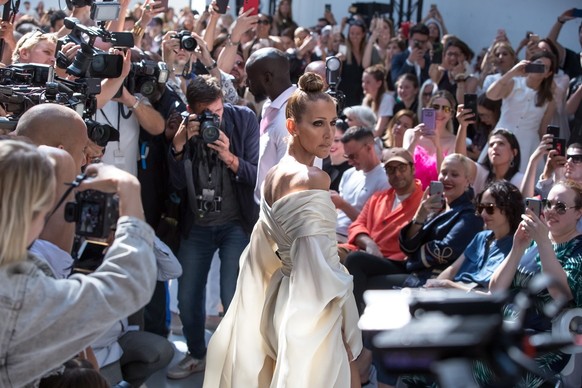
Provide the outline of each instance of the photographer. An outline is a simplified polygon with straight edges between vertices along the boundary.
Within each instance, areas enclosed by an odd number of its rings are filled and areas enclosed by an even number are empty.
[[[114,242],[105,257],[103,264],[92,275],[72,275],[68,280],[56,279],[46,275],[48,268],[33,255],[27,254],[26,249],[38,236],[44,225],[45,219],[53,207],[55,180],[52,161],[33,146],[17,141],[5,140],[0,142],[0,202],[3,206],[0,228],[0,297],[3,301],[0,314],[4,317],[1,324],[2,358],[11,361],[0,366],[0,386],[23,386],[36,381],[43,375],[62,364],[89,345],[117,320],[134,312],[148,301],[154,286],[156,272],[153,251],[153,231],[143,220],[143,209],[139,196],[140,188],[136,178],[111,166],[92,165],[87,168],[88,179],[80,183],[79,190],[91,189],[109,193],[116,193],[119,197],[119,218]]]
[[[256,116],[247,108],[223,103],[223,95],[218,80],[208,76],[197,76],[188,87],[187,96],[190,115],[180,126],[173,140],[169,156],[171,182],[178,189],[187,189],[188,200],[182,202],[188,207],[182,209],[181,229],[183,233],[178,256],[183,268],[183,274],[179,279],[178,302],[182,307],[180,316],[184,327],[189,353],[178,365],[168,371],[168,377],[176,379],[184,378],[193,373],[203,371],[205,367],[206,344],[204,338],[205,326],[205,289],[207,276],[214,252],[219,249],[221,264],[221,296],[223,307],[227,310],[235,290],[240,255],[248,243],[250,232],[258,217],[258,208],[253,201],[253,190],[256,182],[259,141],[259,130]]]

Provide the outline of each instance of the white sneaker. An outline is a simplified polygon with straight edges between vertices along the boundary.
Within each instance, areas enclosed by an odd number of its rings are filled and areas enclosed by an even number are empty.
[[[194,358],[188,353],[178,364],[168,370],[167,377],[171,379],[181,379],[185,378],[194,373],[203,372],[205,369],[205,358],[199,359]]]

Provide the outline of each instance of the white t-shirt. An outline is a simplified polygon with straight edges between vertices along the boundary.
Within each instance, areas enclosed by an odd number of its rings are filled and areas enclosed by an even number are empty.
[[[382,97],[377,116],[380,117],[392,117],[393,115],[393,109],[395,104],[395,100],[393,96],[392,95],[388,93],[384,93]]]
[[[360,211],[362,210],[366,202],[375,192],[385,190],[390,187],[383,165],[381,163],[368,172],[364,172],[361,170],[357,170],[353,167],[345,171],[341,179],[339,186],[339,195],[353,207]],[[353,221],[342,211],[338,209],[336,232],[341,235],[347,236],[349,227]]]

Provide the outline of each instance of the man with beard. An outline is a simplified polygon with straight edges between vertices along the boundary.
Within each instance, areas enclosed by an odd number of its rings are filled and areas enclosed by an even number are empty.
[[[260,125],[260,141],[259,158],[257,172],[257,180],[254,197],[258,204],[261,197],[261,187],[266,175],[270,168],[277,164],[286,153],[288,133],[286,127],[286,119],[285,112],[288,100],[297,87],[291,83],[289,62],[284,52],[274,48],[263,48],[254,52],[249,58],[246,64],[247,82],[250,91],[258,101],[268,97],[263,106]]]

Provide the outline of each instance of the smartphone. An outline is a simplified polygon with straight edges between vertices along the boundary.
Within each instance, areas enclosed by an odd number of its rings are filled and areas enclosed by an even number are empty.
[[[347,46],[344,44],[340,44],[338,50],[338,52],[344,55],[344,56],[347,55]]]
[[[168,8],[168,4],[169,0],[159,0],[161,4],[160,5],[160,6],[156,8],[156,10],[163,11],[167,10]]]
[[[442,182],[438,181],[431,181],[429,187],[429,195],[442,195],[444,191],[444,187]]]
[[[559,137],[559,133],[560,129],[558,126],[548,125],[546,130],[546,134],[550,134],[551,135],[555,138]]]
[[[250,16],[257,15],[259,12],[259,0],[244,0],[243,7],[243,12],[245,12],[251,8],[253,8],[253,10],[250,15]]]
[[[582,18],[582,9],[573,9],[572,11],[572,15],[570,16],[577,18]]]
[[[557,154],[561,156],[565,156],[566,146],[566,139],[557,137],[552,138],[552,149],[557,151]]]
[[[425,126],[424,129],[424,133],[427,134],[434,134],[436,129],[436,117],[435,110],[432,108],[423,108],[421,112],[421,119]]]
[[[531,211],[539,217],[541,216],[542,205],[542,201],[540,199],[534,198],[526,198],[525,200],[525,204],[526,208],[530,209]]]
[[[540,36],[536,34],[532,34],[534,33],[530,34],[529,35],[529,39],[530,41],[535,43],[539,42],[540,38]]]
[[[477,109],[477,95],[475,94],[464,94],[464,108],[467,109],[471,109],[472,113],[473,112],[476,116],[478,112]]]
[[[217,0],[218,12],[218,13],[223,14],[225,14],[226,13],[229,2],[229,0]],[[167,1],[169,0],[165,0]]]
[[[325,4],[325,12],[331,12],[331,4]]]
[[[544,73],[545,71],[545,65],[542,63],[530,63],[526,64],[524,69],[526,73]]]

